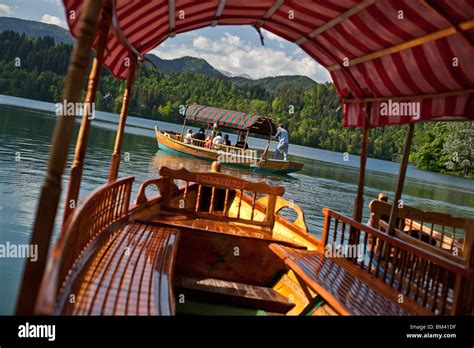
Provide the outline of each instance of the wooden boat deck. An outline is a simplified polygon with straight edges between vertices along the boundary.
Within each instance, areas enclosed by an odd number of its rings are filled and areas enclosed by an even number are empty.
[[[332,260],[327,258],[321,252],[299,251],[273,244],[270,247],[296,274],[304,279],[311,288],[312,288],[334,307],[341,309],[341,314],[362,315],[407,315],[412,314],[393,300],[397,298],[398,293],[394,290],[390,297],[386,295],[386,290],[383,292],[377,291],[374,283],[370,284],[362,280],[354,273]]]
[[[295,305],[290,300],[271,288],[216,279],[205,277],[181,276],[177,276],[174,282],[178,292],[209,303],[217,303],[234,305],[240,307],[263,310],[269,313],[276,313],[283,314],[292,309]]]
[[[179,234],[177,228],[159,227],[141,223],[130,223],[113,234],[103,245],[91,261],[85,271],[85,276],[80,279],[80,283],[76,285],[78,289],[75,303],[67,305],[65,314],[80,315],[172,315],[175,311],[172,276]]]
[[[182,142],[176,133],[168,131],[161,131],[155,128],[156,137],[159,149],[164,149],[206,160],[213,161],[219,160],[223,165],[235,167],[248,170],[266,172],[283,174],[287,174],[303,170],[304,164],[302,163],[273,159],[258,153],[255,149],[246,151],[242,154],[229,152],[229,160],[225,162],[225,156],[221,156],[222,150],[209,149],[199,146]],[[230,151],[237,149],[231,148]]]
[[[304,246],[296,244],[293,240],[287,239],[281,236],[277,238],[273,235],[272,231],[268,230],[253,228],[248,226],[233,224],[221,221],[214,221],[207,219],[193,218],[195,217],[184,215],[167,215],[169,216],[160,215],[159,219],[154,220],[150,220],[150,223],[162,225],[168,225],[174,227],[196,231],[206,231],[224,234],[229,234],[243,237],[263,239],[276,242],[277,243],[295,248],[305,248]]]

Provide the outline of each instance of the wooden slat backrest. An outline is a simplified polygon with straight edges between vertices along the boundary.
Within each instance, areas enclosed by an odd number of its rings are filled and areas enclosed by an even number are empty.
[[[461,282],[464,282],[463,291],[470,291],[474,282],[474,272],[472,268],[428,251],[424,248],[417,246],[368,226],[362,224],[326,208],[323,210],[325,217],[322,239],[325,248],[325,252],[339,250],[343,257],[349,260],[361,269],[394,288],[403,296],[407,296],[436,314],[456,314],[460,310],[456,304],[465,297],[465,293],[461,294]],[[463,308],[463,312],[474,312],[471,300],[468,308]],[[357,253],[347,254],[352,251]]]
[[[461,256],[466,260],[466,236],[472,237],[474,233],[474,219],[462,218],[454,217],[448,214],[436,212],[425,211],[405,205],[398,209],[397,216],[399,219],[397,228],[401,231],[407,232],[415,230],[421,230],[425,233],[418,233],[415,237],[422,240],[423,234],[425,241],[441,249],[451,252],[455,256]],[[380,223],[383,219],[390,215],[392,205],[379,200],[373,200],[369,205],[372,227],[384,230]]]
[[[75,265],[90,242],[114,224],[127,219],[132,185],[135,177],[128,177],[103,185],[88,196],[71,214],[62,229],[60,235],[49,256],[46,275],[42,283],[37,311],[44,314],[53,314],[57,297],[71,274]]]
[[[199,173],[187,171],[184,167],[176,171],[166,167],[162,167],[159,172],[162,177],[160,191],[164,195],[162,209],[174,212],[191,215],[212,220],[236,222],[271,228],[274,224],[275,205],[277,196],[282,196],[285,188],[277,186],[271,186],[262,182],[253,182],[218,172]],[[184,200],[184,193],[188,194],[188,189],[191,184],[198,185],[197,192],[197,196],[192,207],[172,207],[170,203],[171,196],[171,192],[176,191],[177,187],[174,180],[180,180],[185,182],[185,189],[183,195]],[[268,202],[264,217],[256,218],[257,213],[256,206],[258,199],[258,195],[268,195]],[[250,193],[251,200],[249,216],[242,216],[241,212],[242,204],[245,200],[243,199],[245,191]],[[210,194],[208,208],[206,205],[206,211],[201,207],[202,197],[206,188],[208,189]],[[229,216],[230,198],[231,193],[237,205],[235,216]],[[221,200],[223,203],[223,209],[216,210],[217,193],[219,190],[222,194]]]

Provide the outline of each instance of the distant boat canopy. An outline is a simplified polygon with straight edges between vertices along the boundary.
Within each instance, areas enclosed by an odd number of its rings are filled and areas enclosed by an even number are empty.
[[[193,104],[187,107],[185,113],[185,118],[187,119],[212,125],[215,124],[222,127],[240,130],[249,131],[250,133],[264,135],[272,135],[276,133],[276,126],[270,118],[263,116],[256,115],[235,111]]]
[[[126,78],[129,67],[127,60],[133,55],[141,56],[178,34],[214,25],[249,25],[269,31],[297,45],[329,71],[344,108],[343,126],[348,127],[362,127],[366,122],[369,128],[391,125],[411,124],[425,121],[474,120],[472,101],[474,90],[474,73],[470,68],[474,60],[472,45],[474,41],[474,3],[467,1],[449,1],[427,2],[407,0],[391,1],[366,0],[358,2],[353,0],[327,1],[257,1],[253,0],[229,1],[204,1],[172,0],[138,1],[114,0],[114,25],[108,37],[104,64],[115,77]],[[74,36],[78,36],[80,19],[84,1],[76,0],[64,0],[67,11],[76,15],[67,17],[70,30]]]

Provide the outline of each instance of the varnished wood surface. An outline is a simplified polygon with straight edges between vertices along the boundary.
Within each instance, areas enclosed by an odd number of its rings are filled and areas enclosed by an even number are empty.
[[[192,296],[193,299],[198,299],[210,303],[222,303],[235,305],[241,307],[252,308],[279,313],[286,313],[295,306],[288,299],[271,288],[205,277],[177,276],[174,282],[177,294],[185,294],[185,296]]]
[[[255,182],[247,180],[234,176],[222,173],[212,172],[207,173],[191,172],[183,168],[176,170],[171,169],[167,167],[161,167],[159,173],[161,176],[191,182],[195,182],[204,185],[224,189],[240,190],[280,196],[284,194],[284,187],[280,186],[271,186],[264,182]]]
[[[240,225],[217,221],[195,218],[184,215],[161,215],[159,218],[151,220],[149,222],[178,227],[184,227],[197,231],[205,231],[225,234],[234,235],[242,237],[264,239],[268,241],[271,241],[296,248],[306,248],[303,246],[295,243],[291,240],[288,240],[283,237],[277,237],[273,236],[271,231],[249,227],[244,225]]]
[[[231,234],[225,234],[208,231],[197,231],[192,229],[180,228],[181,234],[179,248],[176,260],[176,274],[189,275],[219,279],[262,286],[269,286],[282,272],[285,268],[284,263],[272,253],[268,247],[272,242],[271,240],[250,238]]]
[[[77,275],[95,252],[98,246],[105,237],[127,222],[131,188],[135,177],[126,177],[111,183],[106,184],[98,188],[82,202],[80,206],[75,209],[68,219],[67,223],[63,226],[59,236],[48,258],[47,271],[41,285],[39,298],[36,307],[36,312],[43,314],[58,314],[58,308],[62,308],[63,304],[67,299],[66,295],[74,280]]]
[[[135,55],[131,55],[130,60],[130,65],[127,72],[127,76],[125,89],[123,94],[122,103],[118,128],[117,130],[115,143],[110,165],[109,178],[109,182],[112,182],[116,180],[118,176],[120,163],[121,159],[121,151],[127,116],[128,111],[128,107],[130,102],[132,92],[132,88],[134,77],[137,66],[137,58]]]
[[[78,202],[84,164],[90,132],[91,118],[89,114],[91,107],[95,102],[100,76],[105,47],[107,42],[111,22],[112,12],[111,4],[108,4],[102,8],[101,17],[101,23],[98,29],[98,38],[97,47],[90,72],[87,91],[85,99],[81,124],[77,137],[75,149],[74,159],[71,166],[69,182],[64,207],[63,220],[63,224],[65,224],[70,214]],[[73,200],[74,206],[70,205]]]
[[[138,223],[131,223],[113,234],[97,253],[84,271],[85,275],[80,278],[80,284],[76,284],[77,294],[74,294],[76,299],[75,303],[68,303],[63,314],[82,315],[171,315],[175,313],[175,303],[172,284],[175,255],[180,232],[172,228],[159,227]]]
[[[317,295],[304,281],[300,281],[297,277],[292,270],[288,270],[288,272],[281,277],[273,287],[275,290],[287,298],[293,303],[295,304],[295,307],[285,314],[288,315],[300,315],[304,314],[305,310],[314,305],[315,300],[320,299]]]
[[[42,280],[46,272],[49,248],[56,218],[57,209],[61,196],[61,185],[63,172],[67,162],[69,150],[74,131],[75,117],[61,115],[56,118],[56,124],[52,138],[47,169],[42,186],[39,201],[37,205],[34,223],[29,244],[38,246],[37,261],[33,262],[30,258],[27,259],[21,282],[16,310],[17,315],[30,315],[34,313]],[[80,19],[78,38],[71,56],[66,80],[64,85],[63,100],[69,103],[75,103],[81,100],[81,94],[85,81],[91,49],[94,40],[96,23],[103,3],[93,0],[84,1],[83,12]]]
[[[201,147],[183,143],[174,139],[172,139],[164,133],[160,131],[156,131],[156,137],[158,142],[162,145],[168,148],[182,153],[188,155],[212,161],[216,161],[219,156],[219,152],[215,150],[211,150]],[[302,170],[304,165],[300,163],[285,161],[280,161],[268,159],[268,160],[257,161],[259,169],[266,171],[286,173],[296,172]],[[238,164],[239,166],[248,168],[253,170],[257,167],[250,165],[254,162],[248,160]],[[230,164],[222,163],[225,165],[232,165]]]
[[[451,253],[455,247],[459,256],[467,253],[464,246],[466,234],[474,235],[474,219],[463,218],[455,217],[449,214],[437,212],[425,211],[405,205],[397,211],[398,225],[395,227],[408,234],[408,230],[422,230],[423,234],[418,234],[418,239],[421,239],[424,234],[424,239],[428,239],[431,245],[434,240],[436,242],[435,246]],[[383,216],[387,217],[390,213],[392,205],[382,201],[374,200],[369,203],[369,209],[371,213],[371,225],[377,229],[381,229],[381,222]],[[449,230],[450,235],[446,234]]]
[[[323,254],[316,251],[296,251],[292,249],[276,245],[269,246],[278,256],[282,258],[289,267],[306,281],[308,285],[312,288],[332,306],[337,311],[341,314],[346,315],[407,315],[411,313],[409,312],[381,293],[376,291],[372,285],[362,281],[348,270],[330,259],[325,258]],[[395,293],[393,298],[397,297]]]
[[[284,193],[284,188],[280,186],[271,186],[263,182],[253,182],[229,175],[216,172],[207,173],[191,172],[184,168],[173,170],[167,167],[161,167],[159,172],[162,177],[159,181],[148,183],[157,185],[163,198],[162,209],[177,214],[183,214],[198,218],[226,222],[234,222],[260,226],[270,229],[274,227],[275,199]],[[256,218],[255,214],[257,194],[267,195],[269,202],[266,207],[265,215],[260,218]],[[175,182],[176,180],[185,181],[185,186],[182,195],[182,204],[172,206],[171,198],[176,196],[179,190]],[[252,198],[250,214],[244,218],[242,212],[242,198],[246,196],[247,192],[251,194]],[[198,190],[194,201],[189,201],[187,193],[191,185],[191,190]],[[147,197],[143,194],[147,184],[140,189],[137,201],[143,202]]]
[[[372,283],[375,289],[379,284],[393,289],[404,298],[403,306],[412,302],[408,312],[420,313],[425,310],[438,315],[473,312],[472,302],[468,301],[472,296],[464,294],[460,291],[461,286],[467,291],[472,288],[474,281],[474,272],[472,267],[461,264],[431,251],[380,231],[366,225],[361,224],[336,212],[323,208],[325,219],[323,234],[324,247],[350,247],[359,249],[356,256],[352,255],[337,255],[333,261],[346,268],[350,265],[356,276]],[[465,303],[464,310],[460,308],[459,303]]]

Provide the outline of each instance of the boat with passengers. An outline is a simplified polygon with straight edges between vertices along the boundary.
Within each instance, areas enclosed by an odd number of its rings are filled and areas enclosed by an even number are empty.
[[[89,65],[91,68],[85,102],[93,104],[103,65],[115,76],[126,80],[121,115],[111,159],[109,179],[77,204],[91,123],[87,114],[82,115],[58,239],[52,243],[52,236],[61,195],[62,177],[74,131],[74,118],[58,116],[47,171],[40,195],[30,243],[38,246],[38,262],[26,261],[16,310],[16,314],[73,315],[175,315],[198,314],[283,315],[449,315],[474,313],[474,225],[472,219],[458,219],[446,214],[416,210],[400,202],[415,123],[442,120],[473,121],[472,101],[474,89],[472,38],[474,6],[465,1],[431,3],[402,0],[393,8],[393,2],[372,0],[327,2],[313,1],[237,1],[212,1],[157,0],[144,2],[127,1],[65,0],[69,28],[77,39],[64,88],[64,100],[75,103],[80,101]],[[349,217],[336,211],[343,207],[326,207],[321,211],[325,222],[319,231],[307,229],[303,208],[284,198],[285,188],[223,174],[217,161],[206,171],[160,167],[156,175],[138,185],[137,195],[132,196],[135,177],[119,177],[122,143],[135,72],[146,53],[178,33],[216,24],[251,25],[258,31],[265,29],[298,45],[330,72],[344,108],[343,125],[362,128],[360,166],[353,216]],[[371,204],[371,226],[362,223],[364,200],[365,169],[370,129],[383,126],[399,126],[408,125],[405,150],[401,162],[397,186],[392,203]],[[419,102],[421,115],[380,116],[380,106],[388,102]],[[434,236],[434,230],[441,232],[438,243],[426,243],[415,238],[403,227],[411,221],[420,224],[419,231]],[[403,8],[404,20],[395,19],[399,8]],[[294,211],[294,218],[285,217],[284,210]],[[451,55],[459,60],[459,65],[451,65]],[[294,19],[287,16],[290,9],[297,12]]]
[[[265,172],[281,174],[287,174],[302,170],[304,164],[295,162],[269,158],[269,148],[272,137],[276,132],[277,128],[273,121],[267,117],[240,112],[192,104],[184,109],[184,120],[181,134],[170,131],[163,131],[155,127],[156,138],[160,149],[165,149],[206,160],[217,161],[224,165],[247,169],[257,172]],[[206,148],[204,140],[186,138],[184,132],[187,119],[192,121],[206,125],[206,137],[210,136],[208,128],[212,127],[212,132],[216,132],[216,128],[238,130],[238,140],[242,131],[245,140],[241,147],[222,144],[215,145],[211,143]],[[250,133],[262,136],[268,139],[267,146],[262,152],[248,147],[248,139]]]

